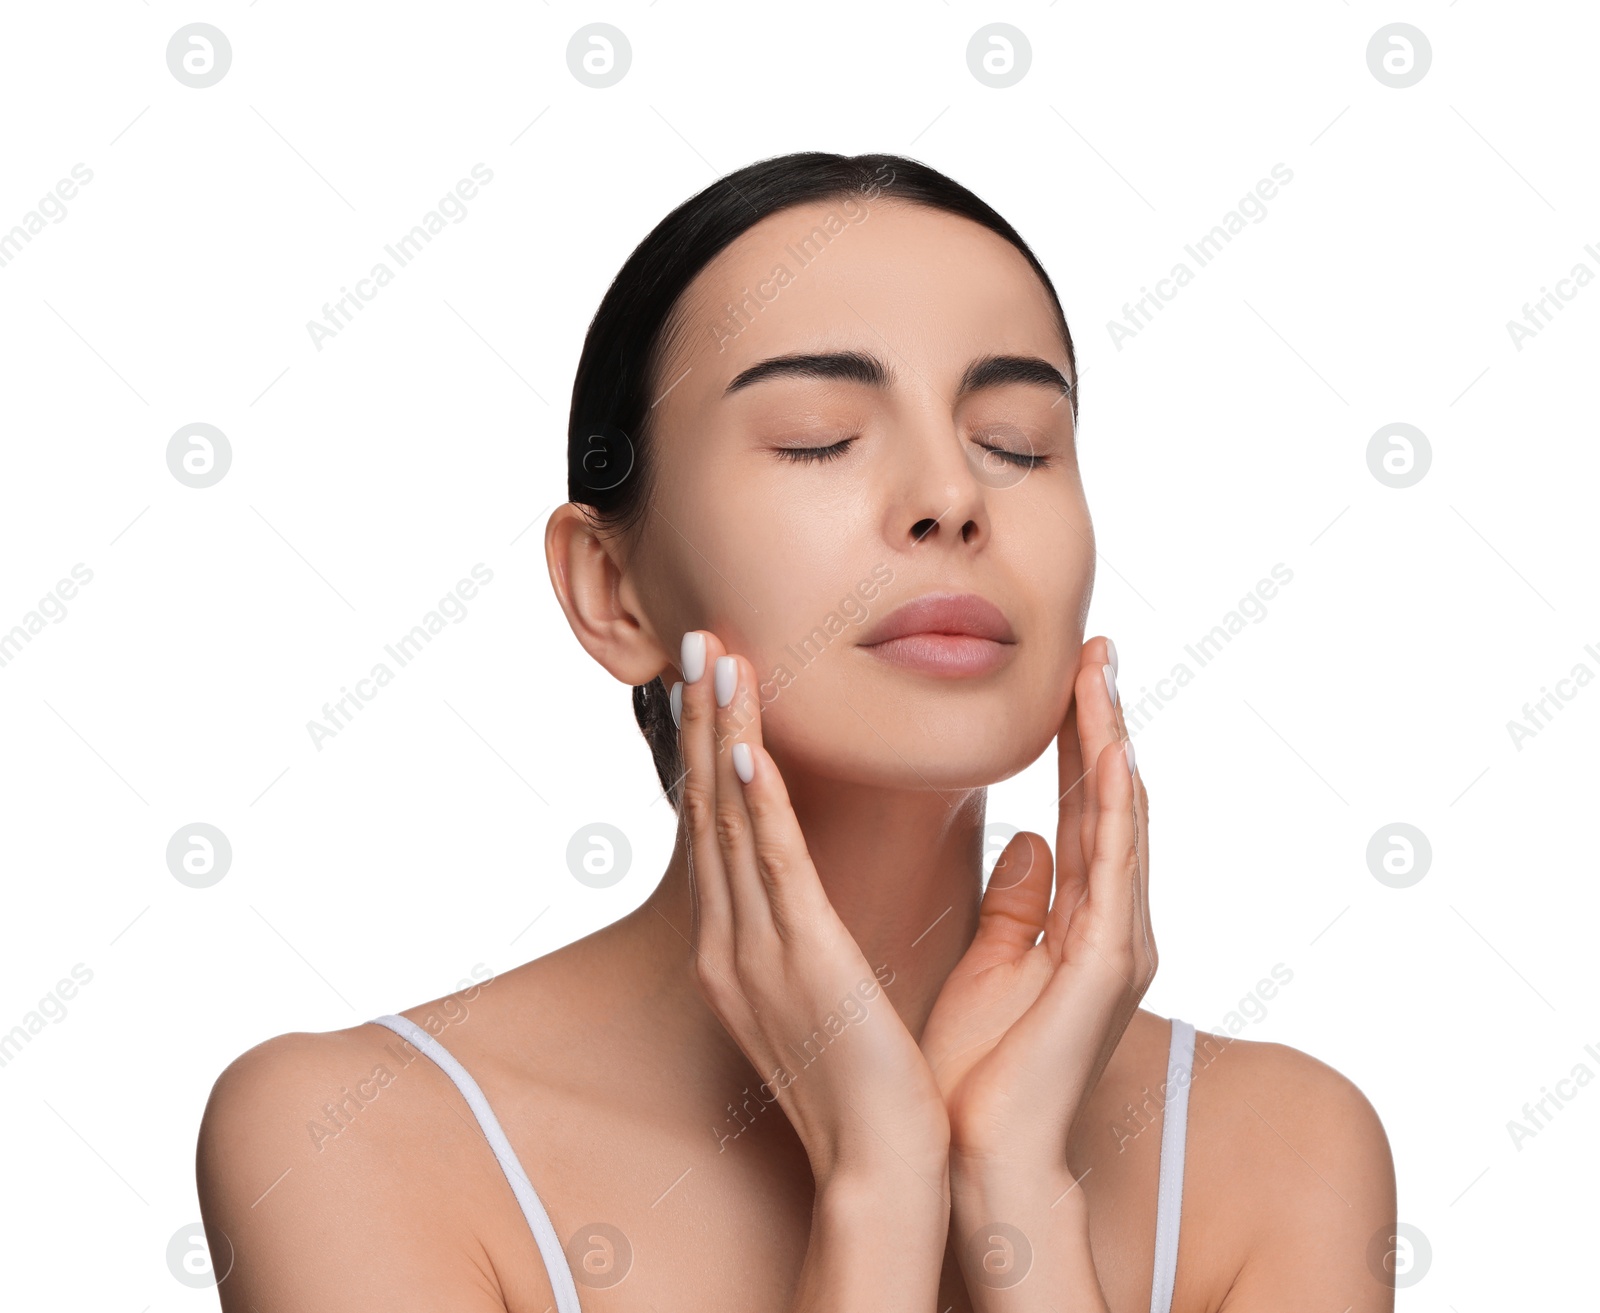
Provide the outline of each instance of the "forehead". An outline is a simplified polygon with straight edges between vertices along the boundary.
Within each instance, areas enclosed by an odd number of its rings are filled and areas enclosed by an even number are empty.
[[[660,379],[663,406],[675,410],[715,402],[731,379],[753,363],[776,355],[802,351],[859,350],[883,357],[899,383],[915,377],[948,393],[971,358],[1000,353],[1042,356],[1072,376],[1050,296],[1023,254],[1004,238],[972,220],[925,206],[849,196],[785,209],[752,226],[701,271],[682,296]]]

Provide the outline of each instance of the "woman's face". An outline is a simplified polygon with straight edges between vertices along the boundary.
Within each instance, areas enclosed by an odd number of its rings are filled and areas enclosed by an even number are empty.
[[[685,629],[709,629],[757,671],[764,741],[782,768],[863,784],[914,789],[977,787],[1016,774],[1050,745],[1068,705],[1094,573],[1095,544],[1076,460],[1071,402],[1050,375],[1072,376],[1047,293],[1017,249],[978,224],[928,207],[854,198],[787,209],[760,222],[710,263],[685,292],[654,409],[658,485],[626,578],[674,662]],[[901,604],[931,594],[978,594],[1001,611],[1014,642],[944,638],[868,647],[872,629]],[[770,365],[758,379],[747,373],[765,362],[793,356],[834,356],[815,368]],[[806,459],[803,449],[832,448],[831,459]],[[1000,356],[1023,362],[974,372]]]

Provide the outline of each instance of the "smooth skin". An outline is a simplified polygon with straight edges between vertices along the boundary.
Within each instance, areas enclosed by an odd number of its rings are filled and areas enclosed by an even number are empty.
[[[769,215],[717,257],[687,291],[659,376],[651,511],[632,539],[603,535],[569,502],[550,515],[544,542],[555,594],[578,642],[622,686],[685,679],[684,634],[704,636],[704,665],[682,688],[685,804],[666,871],[634,913],[478,985],[402,1011],[448,1046],[486,1092],[571,1257],[585,1310],[1088,1309],[1148,1309],[1169,1022],[1138,1007],[1155,967],[1143,759],[1130,773],[1105,638],[1084,636],[1096,556],[1069,403],[1042,378],[962,389],[973,363],[997,355],[1039,360],[1072,377],[1043,287],[1015,248],[969,220],[893,200],[892,187],[863,210],[826,203]],[[226,1312],[378,1304],[395,1312],[540,1313],[554,1303],[540,1256],[502,1172],[449,1077],[368,1023],[335,1032],[282,1034],[239,1055],[216,1081],[200,1131],[197,1166],[203,1215]],[[1381,1122],[1358,1088],[1330,1067],[1288,1046],[1200,1031],[1192,1091],[1174,1313],[1260,1313],[1294,1307],[1386,1313],[1394,1292],[1371,1264],[1396,1216],[1394,1169]],[[1004,664],[983,676],[943,677],[890,664],[858,642],[875,617],[929,591],[977,592],[1002,608],[1018,639]],[[1056,842],[1019,834],[982,892],[986,787],[1031,765],[1055,740],[1061,787]],[[771,357],[845,352],[852,369],[728,385]],[[1198,854],[1166,866],[1173,879],[1225,879],[1225,854]],[[830,219],[846,221],[804,267],[785,255]],[[728,655],[738,674],[728,707],[714,705],[715,661]],[[732,328],[725,309],[759,286],[778,291]],[[1024,1279],[1002,1283],[1017,1251],[1002,1223],[1030,1240]],[[738,742],[750,745],[750,785],[734,769]],[[1239,964],[1239,996],[1255,987],[1257,966]],[[563,770],[559,744],[540,768]]]

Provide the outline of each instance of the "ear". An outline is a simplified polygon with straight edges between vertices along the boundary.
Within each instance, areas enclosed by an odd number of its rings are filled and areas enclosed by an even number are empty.
[[[550,579],[560,605],[578,641],[597,662],[620,681],[631,686],[647,684],[658,675],[677,668],[637,603],[631,581],[626,578],[618,561],[620,543],[599,534],[582,508],[569,501],[556,508],[547,522],[544,540]]]

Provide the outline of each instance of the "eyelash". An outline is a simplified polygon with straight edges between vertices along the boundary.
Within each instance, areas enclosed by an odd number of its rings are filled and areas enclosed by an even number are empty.
[[[836,460],[844,456],[847,450],[857,439],[852,437],[824,447],[775,448],[780,458],[800,462],[820,463]],[[1036,468],[1049,465],[1050,457],[1010,452],[999,448],[983,446],[979,444],[982,449],[1020,468]]]

